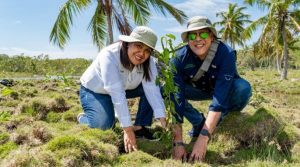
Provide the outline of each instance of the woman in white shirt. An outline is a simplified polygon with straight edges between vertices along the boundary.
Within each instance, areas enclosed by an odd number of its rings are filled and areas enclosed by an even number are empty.
[[[123,35],[119,36],[120,41],[112,44],[101,50],[97,57],[84,73],[80,79],[81,83],[80,94],[80,99],[84,112],[77,117],[80,124],[88,124],[89,127],[94,128],[107,129],[112,128],[115,122],[115,115],[124,131],[124,144],[126,153],[137,150],[136,139],[135,133],[147,126],[151,125],[153,112],[144,112],[150,110],[142,110],[143,105],[150,105],[154,113],[155,118],[160,119],[163,128],[166,124],[165,115],[165,108],[159,87],[154,83],[157,75],[157,71],[154,59],[151,55],[155,47],[157,41],[157,37],[153,31],[149,28],[144,26],[140,26],[135,28],[129,36]],[[144,103],[139,105],[135,125],[132,126],[130,114],[128,109],[127,98],[132,98],[140,96]]]

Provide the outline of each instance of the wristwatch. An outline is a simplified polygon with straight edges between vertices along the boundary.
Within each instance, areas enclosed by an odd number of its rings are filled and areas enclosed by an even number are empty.
[[[208,130],[206,129],[202,129],[200,132],[201,135],[206,136],[207,136],[210,140],[211,136]]]

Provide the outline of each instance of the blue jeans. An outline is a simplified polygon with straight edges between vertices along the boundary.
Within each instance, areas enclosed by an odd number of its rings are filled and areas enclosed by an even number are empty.
[[[241,78],[236,78],[238,79],[234,79],[233,84],[229,93],[228,97],[230,98],[229,103],[229,109],[226,111],[222,112],[221,117],[218,123],[219,124],[228,113],[235,111],[240,111],[248,104],[249,100],[252,95],[251,87],[248,81],[245,80]],[[185,109],[184,116],[193,126],[193,130],[191,136],[198,136],[205,122],[205,118],[203,114],[194,108],[187,100],[185,104]],[[197,100],[195,101],[207,100],[212,99],[212,92],[210,93],[202,91],[199,89],[192,86],[193,85],[186,84],[185,93],[185,97],[189,100]]]
[[[193,107],[187,100],[192,100],[199,101],[212,99],[213,93],[211,92],[206,92],[202,91],[198,88],[186,83],[185,88],[185,95],[186,99],[185,106],[185,111],[183,115],[193,126],[192,136],[198,136],[205,122],[205,118],[203,114]],[[228,97],[230,98],[230,106],[228,111],[222,112],[221,118],[218,123],[222,122],[221,121],[229,112],[234,111],[241,111],[247,104],[252,94],[251,89],[249,82],[241,78],[238,78],[234,80]],[[142,104],[141,106],[143,107],[143,111],[153,112],[149,104]],[[144,101],[142,102],[146,102],[148,101]]]
[[[113,127],[115,123],[115,114],[113,104],[110,95],[104,94],[96,93],[88,89],[81,85],[80,92],[80,100],[82,107],[84,111],[84,115],[81,116],[79,120],[78,120],[80,124],[86,124],[92,128],[98,128],[104,130],[109,129]],[[142,83],[135,89],[126,91],[126,99],[130,98],[141,97],[139,104],[138,111],[136,116],[135,125],[144,126],[150,126],[152,122],[153,112],[149,112],[140,109],[144,108],[140,105],[145,104],[149,105],[149,104],[144,94]]]

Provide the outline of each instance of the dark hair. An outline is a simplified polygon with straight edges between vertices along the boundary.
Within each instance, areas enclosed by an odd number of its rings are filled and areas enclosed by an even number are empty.
[[[120,53],[120,57],[121,63],[123,66],[125,68],[131,71],[132,69],[133,71],[134,66],[135,65],[130,62],[127,52],[128,54],[128,47],[129,43],[127,42],[122,41]],[[151,70],[150,72],[150,56],[145,62],[140,65],[138,65],[138,68],[143,68],[144,73],[143,78],[147,79],[145,80],[147,81],[151,81],[150,74]]]

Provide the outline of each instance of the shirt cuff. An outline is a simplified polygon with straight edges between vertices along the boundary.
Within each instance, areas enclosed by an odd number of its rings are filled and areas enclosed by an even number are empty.
[[[166,116],[165,111],[161,109],[155,109],[154,112],[154,116],[156,119],[159,118],[165,118]]]
[[[126,117],[124,118],[118,118],[120,123],[120,126],[123,128],[127,127],[132,126],[131,119],[130,117]]]
[[[225,110],[221,107],[210,106],[209,109],[209,111],[217,112],[221,112]]]

